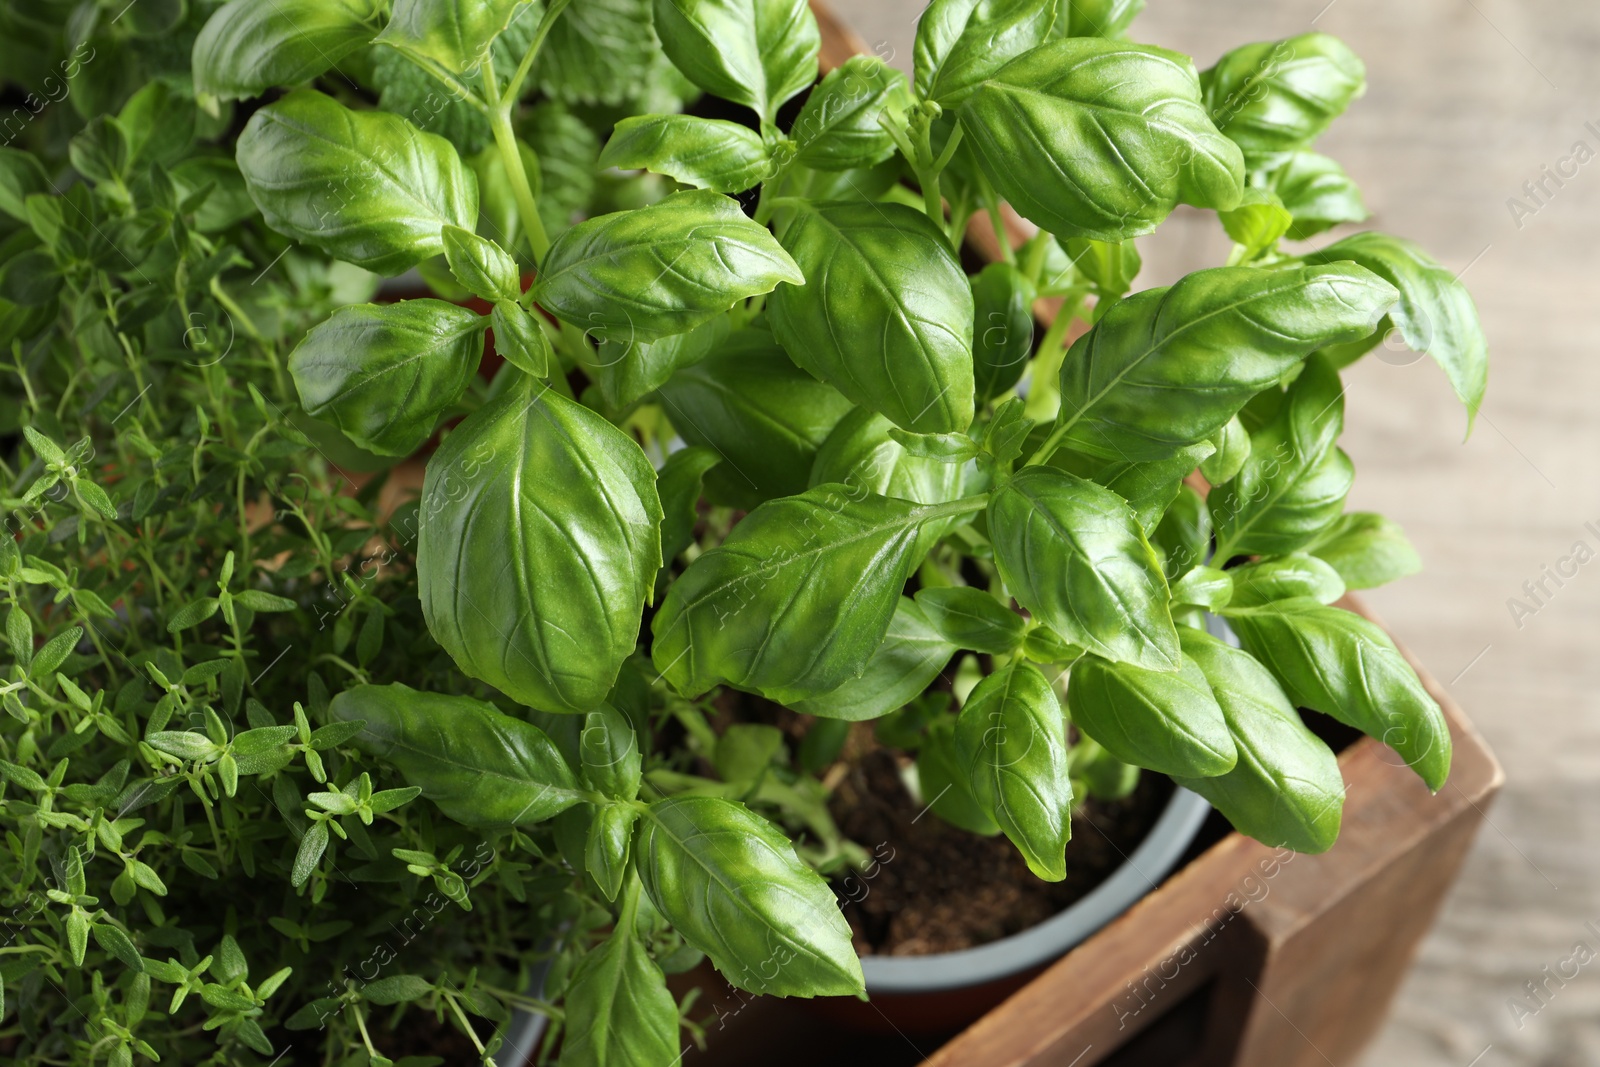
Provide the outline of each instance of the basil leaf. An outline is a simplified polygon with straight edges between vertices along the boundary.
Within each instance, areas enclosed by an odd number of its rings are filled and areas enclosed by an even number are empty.
[[[1314,31],[1279,41],[1248,44],[1226,53],[1201,78],[1205,91],[1205,104],[1218,129],[1240,146],[1251,163],[1310,146],[1365,88],[1365,68],[1359,58],[1338,38]]]
[[[1148,533],[1156,526],[1178,495],[1185,479],[1212,454],[1212,446],[1208,441],[1182,448],[1171,457],[1147,462],[1137,462],[1124,459],[1107,459],[1078,452],[1058,451],[1048,461],[1049,465],[1102,485],[1124,498],[1133,509],[1141,528]]]
[[[1372,231],[1346,238],[1305,258],[1307,263],[1356,262],[1399,289],[1399,303],[1389,313],[1409,347],[1432,357],[1444,371],[1459,399],[1467,408],[1469,434],[1486,389],[1488,369],[1487,344],[1474,303],[1465,286],[1450,272],[1409,241]]]
[[[840,483],[881,495],[930,504],[949,502],[963,495],[963,466],[913,454],[890,434],[893,425],[886,417],[863,408],[854,408],[837,423],[816,454],[810,477],[810,486]]]
[[[686,333],[676,334],[651,342],[634,341],[628,342],[606,341],[600,347],[595,362],[587,368],[605,402],[613,412],[625,412],[672,377],[676,371],[699,362],[725,342],[729,335],[729,322],[727,316],[718,316]]]
[[[1247,188],[1237,207],[1218,213],[1225,232],[1238,246],[1230,263],[1248,262],[1273,249],[1293,224],[1293,218],[1274,192],[1258,188]]]
[[[1210,442],[1215,450],[1211,455],[1201,460],[1199,467],[1202,476],[1213,486],[1229,481],[1237,475],[1251,454],[1253,445],[1250,435],[1239,416],[1235,416],[1211,437]]]
[[[692,95],[692,90],[672,68],[654,32],[651,0],[584,0],[569,6],[551,28],[534,69],[534,80],[547,95],[568,104],[624,105],[629,111],[645,109],[640,102],[676,104],[679,98]]]
[[[964,830],[983,836],[992,836],[1001,832],[1001,828],[979,802],[974,794],[954,738],[956,719],[946,715],[930,724],[918,750],[916,766],[921,795],[932,811],[945,821]]]
[[[784,703],[828,693],[861,674],[885,635],[908,574],[920,561],[920,526],[929,521],[977,510],[973,502],[926,506],[827,485],[762,505],[743,519],[721,545],[696,558],[672,586],[652,622],[654,663],[674,689],[694,697],[722,681]]]
[[[1145,5],[1145,0],[1058,0],[1059,12],[1052,32],[1057,36],[1114,38],[1121,36]]]
[[[409,785],[418,786],[447,818],[471,827],[500,828],[531,825],[549,818],[579,802],[577,781],[549,737],[537,727],[496,710],[492,705],[466,697],[422,692],[397,684],[357,686],[335,695],[328,708],[336,721],[365,721],[352,743],[364,752],[393,764]]]
[[[428,465],[422,494],[418,565],[421,601],[430,631],[466,674],[486,681],[519,702],[546,711],[584,712],[605,700],[624,659],[635,651],[642,609],[660,566],[659,509],[652,467],[635,441],[597,414],[526,378],[463,421],[446,439]]]
[[[1182,635],[1184,652],[1200,667],[1221,709],[1239,755],[1234,768],[1221,776],[1177,779],[1178,783],[1205,797],[1241,832],[1271,846],[1286,846],[1305,853],[1325,852],[1338,837],[1345,787],[1334,752],[1308,729],[1270,672],[1250,655],[1200,631],[1186,628]]]
[[[1072,665],[1067,698],[1071,723],[1119,760],[1171,776],[1212,777],[1229,772],[1235,765],[1238,756],[1221,709],[1203,673],[1194,661],[1184,656],[1180,669],[1154,672],[1128,663],[1118,663],[1087,654]]]
[[[579,745],[582,779],[591,789],[622,800],[631,800],[638,794],[641,778],[642,756],[638,737],[632,723],[627,716],[609,705],[603,705],[585,714]]]
[[[1368,213],[1358,186],[1334,160],[1308,151],[1301,151],[1293,154],[1270,175],[1268,184],[1294,219],[1286,235],[1295,240],[1304,240],[1342,223],[1365,221]]]
[[[971,693],[956,723],[955,743],[974,796],[1022,854],[1032,874],[1046,881],[1061,881],[1066,877],[1064,850],[1071,836],[1070,815],[1073,797],[1067,766],[1065,723],[1059,702],[1047,679],[1036,667],[1018,662],[982,680]]]
[[[617,123],[597,165],[625,170],[645,170],[668,176],[684,184],[721,193],[734,193],[754,187],[770,174],[771,162],[766,144],[756,132],[732,122],[679,114],[631,116]]]
[[[1051,467],[1025,467],[990,496],[988,522],[997,567],[1008,591],[1026,609],[1070,643],[1110,659],[1138,664],[1156,670],[1173,671],[1179,667],[1178,639],[1169,611],[1169,593],[1160,563],[1125,500],[1109,490]]]
[[[515,301],[522,293],[515,261],[498,244],[460,227],[446,224],[441,233],[446,259],[452,274],[470,292],[487,301]]]
[[[773,332],[795,362],[861,405],[880,412],[903,428],[920,433],[964,431],[975,415],[971,337],[974,308],[971,288],[943,233],[923,213],[901,204],[837,203],[803,204],[783,236],[783,245],[794,257],[809,284],[778,289],[768,303]],[[863,321],[882,325],[869,330],[858,328]]]
[[[869,167],[889,159],[896,152],[893,138],[879,121],[884,115],[903,116],[914,102],[904,75],[875,57],[854,56],[827,74],[808,95],[789,132],[797,150],[796,161],[799,165],[825,171],[844,171],[860,167]]]
[[[724,461],[707,477],[707,494],[711,501],[746,508],[805,490],[818,448],[853,405],[839,392],[796,367],[767,331],[753,328],[735,331],[704,360],[674,374],[658,391],[664,411],[686,443],[712,449]]]
[[[1236,477],[1213,492],[1208,500],[1218,539],[1217,557],[1224,561],[1236,555],[1279,555],[1301,548],[1340,515],[1354,476],[1353,465],[1335,443],[1343,428],[1343,387],[1337,371],[1318,353],[1308,359],[1273,419],[1253,436],[1251,453]]]
[[[198,97],[228,100],[255,96],[273,87],[300,84],[320,75],[373,39],[378,27],[376,6],[368,0],[232,0],[213,12],[195,39],[192,52],[193,89]]]
[[[693,329],[746,298],[773,290],[781,281],[803,286],[805,280],[795,263],[764,227],[747,218],[733,199],[705,190],[678,192],[648,207],[608,214],[577,224],[555,241],[544,260],[532,296],[544,309],[609,341],[647,341]]]
[[[922,694],[939,676],[958,649],[931,624],[922,606],[905,596],[899,598],[884,639],[873,652],[859,676],[849,679],[837,688],[822,695],[789,703],[791,710],[832,720],[861,721],[879,718],[904,706]]]
[[[1010,390],[1019,380],[1032,352],[1034,339],[1033,292],[1025,277],[1015,267],[1002,262],[990,263],[971,280],[975,309],[972,344],[976,399],[980,405]]]
[[[477,217],[477,185],[447,140],[421,131],[403,118],[378,111],[354,112],[321,93],[302,89],[256,111],[238,139],[237,161],[249,192],[270,227],[287,236],[379,274],[394,275],[444,251],[441,232],[446,223],[470,229]]]
[[[422,298],[381,305],[368,304],[345,306],[307,333],[291,354],[289,366],[307,414],[332,421],[357,445],[382,455],[409,456],[431,436],[439,417],[460,399],[481,359],[487,318],[445,301]]]
[[[585,850],[585,870],[593,879],[607,900],[615,901],[626,877],[634,826],[638,817],[638,809],[626,804],[607,804],[599,807],[588,829]]]
[[[490,318],[495,351],[515,367],[536,378],[545,378],[552,368],[559,365],[549,340],[537,319],[513,300],[500,300],[495,303]]]
[[[1398,524],[1375,513],[1355,512],[1343,516],[1324,530],[1307,548],[1310,553],[1329,564],[1343,580],[1345,587],[1353,590],[1373,588],[1421,571],[1421,560]]]
[[[737,802],[711,797],[679,797],[652,803],[636,845],[636,863],[649,898],[685,940],[705,953],[728,981],[747,992],[785,996],[859,995],[865,990],[860,966],[851,943],[851,933],[825,881],[797,858],[791,841],[782,831]]]
[[[1326,266],[1273,270],[1239,267],[1216,268],[1192,273],[1170,288],[1143,291],[1117,302],[1069,351],[1060,373],[1061,431],[1068,446],[1112,459],[1157,461],[1207,439],[1224,426],[1252,396],[1266,389],[1313,350],[1366,335],[1397,296],[1392,286],[1362,268]]]
[[[1141,772],[1139,768],[1115,759],[1097,743],[1085,735],[1080,735],[1069,753],[1069,771],[1074,791],[1085,791],[1093,798],[1105,800],[1121,800],[1127,798],[1137,787]]]
[[[1193,567],[1204,563],[1210,552],[1212,534],[1210,516],[1205,501],[1193,487],[1182,484],[1176,497],[1150,536],[1151,543],[1165,558],[1164,574],[1173,581]]]
[[[661,528],[663,567],[668,565],[689,546],[693,539],[693,532],[699,518],[697,505],[702,492],[703,478],[722,460],[714,450],[689,446],[669,456],[657,475],[657,489],[664,515]]]
[[[960,105],[959,117],[985,173],[998,191],[1021,215],[1053,234],[1117,241],[1151,232],[1179,202],[1216,209],[1232,208],[1241,196],[1244,168],[1238,147],[1218,132],[1202,107],[1198,80],[1189,57],[1159,48],[1087,37],[1058,40],[1028,52],[993,74]]]
[[[915,601],[935,630],[956,646],[987,654],[1004,655],[1016,650],[1022,642],[1027,621],[987,592],[969,587],[923,588],[915,595]]]
[[[1199,566],[1190,570],[1170,588],[1173,604],[1198,606],[1210,610],[1219,610],[1229,605],[1234,594],[1235,573],[1206,566]],[[1181,638],[1185,628],[1180,628],[1179,633]]]
[[[373,43],[394,48],[446,83],[471,88],[483,61],[490,59],[491,44],[515,18],[528,17],[529,0],[395,0],[392,18]]]
[[[1046,42],[1056,15],[1056,0],[932,0],[918,17],[914,49],[915,88],[918,96],[949,107],[960,103],[1006,63]]]
[[[632,1064],[668,1064],[678,1058],[678,1011],[664,975],[635,934],[631,924],[619,923],[602,943],[581,955],[566,988],[565,1007],[577,1024],[567,1029],[558,1067],[620,1067]]]
[[[1065,251],[1058,268],[1054,268],[1057,274],[1066,273],[1065,266],[1074,267],[1079,275],[1091,283],[1102,297],[1119,297],[1127,292],[1142,269],[1142,259],[1133,241],[1110,242],[1070,237],[1064,243],[1057,240],[1056,249]],[[1063,284],[1056,284],[1051,287],[1070,289],[1076,278]]]
[[[1300,552],[1241,566],[1228,571],[1233,580],[1232,596],[1225,606],[1234,609],[1264,605],[1274,601],[1297,598],[1309,598],[1328,605],[1344,595],[1347,587],[1337,571],[1317,557]]]
[[[1440,708],[1387,635],[1374,624],[1350,612],[1305,599],[1282,601],[1229,614],[1229,621],[1246,649],[1274,673],[1295,704],[1324,712],[1386,744],[1397,751],[1435,793],[1448,777],[1453,743]]]
[[[755,109],[767,123],[774,121],[778,107],[816,81],[821,32],[805,0],[654,0],[655,30],[669,59],[692,82],[706,92]]]

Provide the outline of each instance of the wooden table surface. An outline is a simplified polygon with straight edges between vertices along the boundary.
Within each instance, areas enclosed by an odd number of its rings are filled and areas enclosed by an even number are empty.
[[[1571,1067],[1600,1064],[1600,735],[1600,186],[1600,7],[1591,0],[1153,0],[1132,30],[1135,39],[1187,51],[1202,69],[1231,46],[1319,29],[1342,36],[1368,63],[1369,90],[1319,144],[1362,184],[1376,227],[1415,239],[1466,280],[1478,303],[1493,353],[1488,396],[1472,438],[1463,444],[1464,417],[1438,367],[1405,351],[1368,358],[1348,373],[1346,448],[1359,469],[1351,507],[1380,511],[1403,524],[1425,560],[1426,572],[1371,595],[1376,610],[1451,689],[1497,751],[1510,779],[1396,1007],[1391,1024],[1363,1061],[1369,1067]],[[1179,211],[1164,232],[1140,241],[1147,267],[1137,287],[1167,284],[1188,271],[1222,263],[1228,245],[1214,219]],[[878,53],[908,70],[919,0],[836,0],[835,9]],[[1569,178],[1534,202],[1522,187],[1565,161]],[[1547,592],[1529,600],[1522,584],[1543,580]],[[1532,610],[1513,615],[1511,597]],[[1513,196],[1530,209],[1513,215]],[[1559,566],[1575,576],[1548,579]]]

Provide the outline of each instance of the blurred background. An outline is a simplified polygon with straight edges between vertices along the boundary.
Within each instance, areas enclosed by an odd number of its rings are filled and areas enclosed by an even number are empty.
[[[1600,956],[1564,982],[1546,978],[1563,964],[1571,976],[1579,941],[1600,954],[1600,653],[1600,102],[1600,5],[1591,0],[1150,0],[1130,36],[1190,54],[1202,70],[1233,46],[1320,29],[1345,39],[1368,64],[1369,90],[1317,145],[1363,186],[1374,227],[1416,240],[1468,283],[1492,346],[1489,392],[1472,437],[1463,444],[1464,416],[1440,370],[1425,357],[1381,348],[1348,372],[1346,448],[1359,470],[1350,508],[1380,511],[1403,525],[1423,557],[1426,571],[1369,597],[1389,625],[1453,692],[1504,763],[1509,779],[1396,1005],[1390,1024],[1363,1061],[1370,1067],[1572,1067],[1600,1064]],[[1181,207],[1159,234],[1139,241],[1146,268],[1135,289],[1169,284],[1188,271],[1223,263],[1230,245],[1214,218]],[[909,73],[919,0],[835,0],[834,8],[878,54]]]

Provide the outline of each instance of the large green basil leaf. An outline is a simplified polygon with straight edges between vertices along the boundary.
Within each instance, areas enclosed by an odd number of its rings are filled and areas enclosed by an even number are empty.
[[[790,839],[776,827],[737,802],[711,797],[679,797],[652,803],[641,829],[635,852],[639,873],[653,904],[690,944],[704,952],[729,982],[751,993],[789,996],[855,995],[864,992],[864,979],[851,940],[851,933],[826,882],[798,859]]]
[[[946,666],[958,648],[933,627],[919,603],[901,596],[884,638],[860,674],[829,693],[789,704],[793,711],[836,720],[861,721],[879,718],[902,707],[925,692]]]
[[[678,1010],[663,973],[635,934],[632,922],[619,922],[604,942],[586,952],[573,969],[563,1003],[576,1025],[568,1026],[557,1067],[627,1067],[631,1065],[669,1065],[681,1056],[678,1047]]]
[[[654,0],[655,29],[670,60],[689,80],[705,91],[756,110],[767,123],[773,121],[780,106],[816,81],[821,33],[806,0]]]
[[[905,76],[874,57],[854,56],[828,74],[809,95],[789,132],[797,147],[796,162],[802,166],[834,172],[875,165],[892,157],[896,148],[892,137],[879,121],[882,115],[903,115],[913,102]]]
[[[982,680],[969,696],[956,724],[955,744],[973,795],[1022,854],[1032,874],[1047,881],[1062,881],[1066,876],[1064,851],[1071,834],[1070,818],[1073,796],[1068,771],[1064,716],[1051,684],[1038,669],[1026,663],[1015,663]]]
[[[828,382],[857,403],[884,414],[901,427],[921,434],[967,430],[975,413],[971,337],[974,308],[971,288],[943,233],[923,213],[900,204],[834,202],[800,207],[782,242],[798,263],[808,284],[780,289],[769,300],[769,316],[776,337],[798,365]]]
[[[1238,754],[1219,704],[1199,666],[1185,656],[1179,670],[1152,671],[1126,663],[1118,663],[1087,654],[1072,664],[1067,700],[1072,723],[1118,760],[1168,775],[1190,777],[1215,777],[1234,769]]]
[[[369,0],[232,0],[213,12],[194,41],[191,63],[196,96],[225,100],[255,96],[272,87],[297,85],[316,77],[371,40],[377,32],[375,5]]]
[[[1209,441],[1181,448],[1170,458],[1141,462],[1122,459],[1108,459],[1079,452],[1063,450],[1053,453],[1048,464],[1106,487],[1125,499],[1133,509],[1141,528],[1150,534],[1177,497],[1185,479],[1213,453],[1214,447]],[[1047,432],[1048,426],[1035,429],[1035,435]]]
[[[1305,258],[1307,263],[1355,262],[1397,287],[1400,301],[1389,313],[1410,348],[1431,356],[1444,371],[1458,397],[1467,408],[1469,434],[1487,387],[1488,350],[1475,305],[1465,286],[1450,272],[1410,241],[1372,231],[1351,236]]]
[[[1023,216],[1053,234],[1120,241],[1152,231],[1179,202],[1221,210],[1235,206],[1241,194],[1245,167],[1238,147],[1215,129],[1201,104],[1199,83],[1189,57],[1155,47],[1087,37],[1062,39],[1037,48],[1005,66],[973,92],[960,107],[960,119],[993,186]]]
[[[1342,223],[1363,221],[1369,216],[1358,186],[1333,159],[1307,151],[1301,151],[1293,154],[1271,174],[1267,184],[1294,218],[1287,235],[1294,240],[1304,240]]]
[[[599,166],[626,170],[643,169],[670,177],[686,185],[723,193],[739,192],[755,186],[767,177],[772,165],[767,147],[760,135],[736,123],[680,114],[631,116],[618,122],[598,161]]]
[[[536,824],[565,810],[582,799],[576,778],[549,737],[538,727],[503,713],[487,703],[467,697],[420,692],[399,684],[360,685],[337,694],[329,706],[335,720],[364,724],[351,741],[364,752],[391,763],[451,820],[470,827],[503,828]]]
[[[606,341],[599,346],[598,355],[584,366],[612,413],[624,413],[671,378],[676,371],[699,362],[722,344],[729,336],[729,322],[727,316],[718,316],[688,332],[669,336],[652,342],[634,341],[630,342]]]
[[[1335,445],[1343,426],[1343,388],[1338,373],[1324,356],[1313,354],[1288,390],[1285,400],[1269,423],[1253,435],[1251,452],[1235,478],[1214,490],[1208,501],[1218,539],[1217,557],[1224,562],[1236,555],[1281,555],[1303,547],[1340,515],[1355,474],[1348,457]]]
[[[756,327],[736,331],[704,360],[679,371],[657,390],[665,413],[686,442],[711,449],[724,461],[706,478],[707,495],[716,502],[748,509],[774,498],[802,492],[806,487],[818,449],[853,405],[839,392],[796,367],[768,331]]]
[[[997,567],[1008,591],[1019,603],[1068,642],[1110,659],[1171,672],[1179,667],[1178,638],[1170,615],[1169,594],[1161,565],[1128,504],[1111,490],[1051,467],[1037,466],[1023,469],[990,495],[988,522]]]
[[[1145,6],[1145,0],[1058,0],[1058,14],[1052,33],[1058,36],[1115,38],[1121,36]]]
[[[481,359],[487,318],[445,301],[423,298],[382,305],[367,304],[344,307],[308,332],[291,354],[289,366],[306,413],[335,422],[357,445],[382,455],[409,456],[431,436],[439,416],[459,400]]]
[[[662,517],[652,466],[636,442],[597,414],[526,377],[459,424],[429,462],[423,489],[417,569],[422,605],[431,632],[466,674],[482,679],[529,707],[556,712],[586,712],[604,701],[625,658],[636,649],[642,609],[661,564],[659,526]]]
[[[1353,512],[1343,516],[1324,530],[1307,548],[1308,552],[1330,565],[1342,578],[1346,588],[1354,590],[1373,588],[1421,571],[1421,560],[1399,525],[1375,513]]]
[[[829,693],[861,673],[884,638],[909,572],[920,562],[920,526],[931,521],[978,510],[982,501],[926,506],[831,485],[763,504],[740,522],[721,545],[696,558],[672,586],[652,623],[654,664],[671,685],[683,695],[699,695],[722,681],[784,703]]]
[[[1202,77],[1206,106],[1217,128],[1239,145],[1252,163],[1311,145],[1365,88],[1365,68],[1359,58],[1339,39],[1325,33],[1311,32],[1279,41],[1247,44],[1225,54]]]
[[[1001,832],[1001,828],[979,802],[973,792],[954,738],[956,716],[944,715],[929,725],[918,749],[916,766],[921,794],[931,810],[943,820],[969,832],[983,836],[992,836]]]
[[[395,0],[392,18],[374,43],[394,48],[448,84],[453,83],[475,89],[475,80],[482,63],[489,59],[491,44],[515,18],[534,18],[538,11],[529,8],[530,0]]]
[[[1273,601],[1307,597],[1329,605],[1346,593],[1346,585],[1337,571],[1321,559],[1301,552],[1264,560],[1233,568],[1226,573],[1233,577],[1232,595],[1224,606],[1234,608],[1259,606]]]
[[[836,482],[882,495],[928,504],[946,503],[963,495],[963,466],[913,454],[889,434],[892,424],[887,418],[864,408],[854,408],[839,421],[816,454],[808,483],[813,486]]]
[[[404,118],[379,111],[354,112],[319,92],[302,89],[256,111],[238,139],[237,161],[250,195],[272,229],[379,274],[394,275],[444,251],[441,233],[447,223],[471,229],[477,220],[477,185],[448,140],[420,131]]]
[[[1022,643],[1027,624],[1023,617],[985,591],[971,586],[924,588],[915,595],[915,602],[938,633],[958,647],[995,655],[1004,655],[1015,651]]]
[[[1220,707],[1239,755],[1233,769],[1217,777],[1177,778],[1178,783],[1203,796],[1241,832],[1273,847],[1285,846],[1306,854],[1326,851],[1338,837],[1345,789],[1336,757],[1327,745],[1308,729],[1270,672],[1249,654],[1200,631],[1186,628],[1182,635],[1184,651],[1201,669]]]
[[[1018,269],[1002,261],[986,265],[971,281],[975,308],[972,344],[976,399],[980,405],[1010,390],[1019,380],[1033,350],[1034,328],[1032,288]]]
[[[915,87],[918,95],[947,107],[958,104],[1005,64],[1045,42],[1056,17],[1056,0],[932,0],[918,16],[914,50]]]
[[[1265,390],[1313,350],[1365,336],[1398,295],[1392,286],[1360,267],[1327,266],[1273,270],[1239,267],[1216,268],[1192,273],[1170,288],[1146,290],[1119,301],[1072,348],[1062,365],[1060,426],[1070,447],[1104,457],[1131,461],[1165,459],[1214,435],[1255,393]]]
[[[746,216],[735,200],[705,189],[679,192],[647,207],[611,213],[579,223],[554,241],[532,293],[539,304],[565,320],[608,340],[626,344],[686,332],[722,313],[744,298],[772,291],[781,281],[804,286],[802,271],[766,229]]]
[[[1449,728],[1440,709],[1407,661],[1380,627],[1350,612],[1308,599],[1278,601],[1258,608],[1228,612],[1229,622],[1247,650],[1270,669],[1297,705],[1322,711],[1386,744],[1397,751],[1435,793],[1448,777],[1452,750]]]

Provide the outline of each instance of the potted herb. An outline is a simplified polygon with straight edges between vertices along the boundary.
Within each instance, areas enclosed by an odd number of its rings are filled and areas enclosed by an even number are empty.
[[[234,0],[183,18],[193,66],[77,130],[67,158],[6,153],[0,191],[9,257],[0,278],[19,387],[14,539],[0,540],[9,609],[3,799],[20,936],[0,974],[29,1007],[3,1039],[35,1062],[191,1052],[216,1030],[216,1062],[259,1063],[306,1039],[323,1062],[384,1063],[424,1007],[492,1057],[515,1005],[553,1018],[543,1049],[565,1063],[674,1063],[697,1015],[665,979],[706,960],[738,990],[795,997],[864,995],[870,987],[833,889],[874,864],[828,797],[865,746],[895,769],[909,797],[965,832],[1003,836],[1035,880],[1064,879],[1075,811],[1165,775],[1262,841],[1314,853],[1333,845],[1344,793],[1336,761],[1295,709],[1314,708],[1387,743],[1436,791],[1450,772],[1450,738],[1439,708],[1382,630],[1331,602],[1416,567],[1402,534],[1378,516],[1346,513],[1340,370],[1394,330],[1439,361],[1472,416],[1483,394],[1487,354],[1470,299],[1449,274],[1404,240],[1367,232],[1306,253],[1280,247],[1365,216],[1354,183],[1310,145],[1364,86],[1360,61],[1322,33],[1240,48],[1200,75],[1186,56],[1120,39],[1128,17],[1075,4],[935,0],[919,23],[914,79],[857,58],[819,78],[817,22],[796,0],[328,5]],[[1228,264],[1137,292],[1135,247],[1179,202],[1214,210],[1236,244]],[[351,496],[307,442],[378,468],[415,456],[427,465],[419,500],[391,511],[380,475]],[[1006,201],[1040,231],[975,273],[961,265],[968,222]],[[227,317],[247,338],[248,360],[183,359],[193,314]],[[439,901],[412,956],[371,957],[374,931],[400,926],[431,886]],[[366,303],[349,286],[416,267],[439,296]],[[273,289],[253,294],[240,249],[289,257]],[[43,1009],[53,984],[84,1014],[82,1026]],[[1037,338],[1030,309],[1043,297],[1063,307]],[[505,366],[477,374],[488,330]],[[597,183],[580,159],[607,132]],[[186,136],[164,136],[168,108],[190,120]]]

